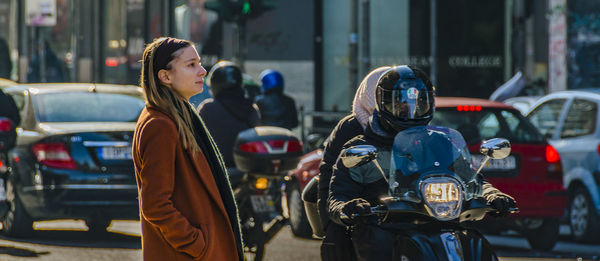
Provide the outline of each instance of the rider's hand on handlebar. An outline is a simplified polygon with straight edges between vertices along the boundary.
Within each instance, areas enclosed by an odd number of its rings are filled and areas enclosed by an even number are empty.
[[[500,217],[504,217],[511,213],[510,212],[511,208],[515,208],[516,206],[516,201],[510,196],[506,194],[502,193],[496,193],[496,194],[488,196],[488,201],[491,207],[497,210],[497,212],[495,213],[489,213],[493,216]]]
[[[365,215],[370,213],[371,211],[371,205],[369,202],[362,198],[356,198],[345,203],[343,207],[342,206],[342,211],[345,215],[349,217],[351,221],[356,222],[360,219],[365,217]]]

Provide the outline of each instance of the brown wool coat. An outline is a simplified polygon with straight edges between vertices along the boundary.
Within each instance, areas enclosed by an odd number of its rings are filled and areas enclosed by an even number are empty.
[[[140,214],[142,230],[142,251],[144,260],[238,260],[236,244],[232,227],[209,165],[203,153],[193,153],[189,150],[184,149],[180,141],[175,122],[166,114],[147,105],[140,115],[135,131],[133,143],[133,156],[138,190]]]

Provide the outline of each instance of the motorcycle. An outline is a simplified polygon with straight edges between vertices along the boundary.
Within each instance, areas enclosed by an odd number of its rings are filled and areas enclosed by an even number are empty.
[[[0,117],[0,217],[3,217],[8,211],[8,205],[6,201],[5,182],[6,176],[9,170],[7,165],[8,161],[8,153],[9,149],[13,148],[15,144],[16,140],[16,134],[15,127],[12,121],[8,118],[4,117]]]
[[[389,175],[386,175],[377,161],[378,151],[373,145],[359,145],[343,150],[339,157],[347,168],[357,168],[370,163],[374,164],[389,185],[388,194],[380,198],[380,204],[371,208],[369,213],[365,214],[371,221],[376,220],[375,225],[367,225],[367,229],[375,228],[390,234],[393,242],[388,242],[393,250],[389,260],[499,260],[488,241],[478,231],[465,226],[463,222],[481,220],[488,212],[495,212],[482,196],[482,180],[479,174],[481,167],[476,171],[472,166],[471,158],[462,135],[458,131],[444,127],[430,126],[422,126],[408,129],[401,132],[395,137],[390,157],[391,164]],[[483,142],[479,151],[486,156],[483,167],[490,158],[500,159],[510,155],[510,144],[508,140],[495,138]],[[356,247],[357,255],[361,257],[361,251],[370,251],[377,246],[368,242],[359,242],[364,245]],[[342,220],[356,218],[360,215],[350,217],[342,215]],[[366,233],[355,230],[360,226],[355,226],[353,233]],[[511,212],[517,212],[518,208],[512,208]],[[383,244],[387,243],[379,241],[374,243]]]
[[[230,171],[230,178],[236,202],[238,207],[244,243],[244,254],[248,260],[263,260],[265,244],[269,242],[286,223],[282,213],[281,202],[281,187],[285,174],[296,167],[302,154],[302,144],[297,136],[289,130],[277,127],[262,126],[246,130],[239,133],[236,140],[234,150],[234,159],[236,166],[236,170]]]

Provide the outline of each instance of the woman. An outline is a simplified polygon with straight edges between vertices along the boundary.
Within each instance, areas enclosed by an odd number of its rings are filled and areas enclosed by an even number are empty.
[[[354,137],[363,133],[367,126],[369,119],[375,108],[375,90],[379,76],[392,67],[387,66],[383,66],[373,70],[364,78],[356,92],[353,102],[351,114],[340,120],[328,138],[324,148],[323,159],[320,165],[319,196],[318,202],[321,220],[326,231],[326,235],[322,243],[321,250],[321,257],[323,261],[344,260],[356,260],[353,249],[352,241],[346,232],[346,228],[338,225],[330,221],[327,215],[327,200],[329,192],[329,185],[333,167],[344,144]]]
[[[140,215],[142,230],[142,250],[144,260],[243,260],[242,243],[237,209],[220,154],[201,120],[188,102],[189,97],[202,91],[204,77],[207,71],[200,65],[200,58],[191,42],[172,38],[161,38],[155,40],[145,48],[143,55],[143,64],[140,81],[145,93],[146,106],[142,111],[137,123],[133,143],[133,153],[139,198]]]

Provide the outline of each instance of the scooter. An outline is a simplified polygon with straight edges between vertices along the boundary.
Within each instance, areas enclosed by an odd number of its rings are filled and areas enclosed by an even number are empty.
[[[380,198],[380,204],[370,209],[370,213],[364,214],[371,221],[375,221],[373,226],[393,235],[391,244],[393,251],[387,260],[498,260],[494,250],[484,236],[476,230],[466,227],[463,222],[481,220],[488,212],[495,212],[482,196],[482,180],[479,174],[481,167],[476,171],[472,166],[470,155],[463,137],[458,131],[444,127],[430,126],[420,126],[401,131],[395,138],[390,158],[391,166],[388,174],[384,173],[377,160],[378,152],[374,146],[368,145],[353,146],[341,152],[340,158],[346,168],[355,168],[368,164],[374,164],[389,185],[388,194]],[[487,157],[482,166],[491,158],[500,159],[510,155],[510,144],[508,140],[495,138],[483,142],[479,151]],[[372,245],[367,242],[362,246],[355,243],[357,256],[367,256]],[[353,219],[360,215],[349,217],[342,214],[342,219]],[[519,212],[516,207],[511,212]],[[354,231],[360,226],[354,226]]]
[[[230,172],[230,178],[239,212],[244,244],[244,254],[247,260],[263,260],[265,244],[269,242],[286,223],[282,213],[281,202],[281,187],[285,174],[296,167],[302,154],[302,144],[297,136],[289,130],[277,127],[262,126],[246,130],[238,134],[234,149],[234,159],[236,166],[236,170]]]

